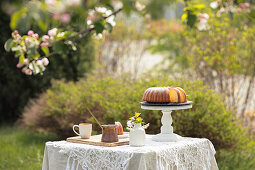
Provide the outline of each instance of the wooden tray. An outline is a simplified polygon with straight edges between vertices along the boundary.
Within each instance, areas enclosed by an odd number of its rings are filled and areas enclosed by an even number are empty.
[[[120,140],[117,142],[109,143],[105,142],[101,142],[101,135],[93,135],[95,136],[91,136],[90,139],[81,139],[81,137],[80,136],[70,137],[65,140],[68,142],[79,143],[92,145],[99,146],[112,147],[117,146],[128,145],[129,143],[129,138],[118,139]]]

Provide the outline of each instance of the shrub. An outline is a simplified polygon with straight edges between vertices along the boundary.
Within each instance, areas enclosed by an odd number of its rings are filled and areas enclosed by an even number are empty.
[[[158,76],[150,79],[144,78],[135,81],[131,81],[126,76],[121,79],[110,77],[99,78],[97,77],[90,77],[86,80],[81,80],[75,84],[74,82],[55,81],[53,87],[46,92],[39,100],[24,112],[22,120],[26,126],[49,131],[55,132],[65,137],[74,135],[71,126],[80,122],[93,122],[93,129],[100,133],[100,128],[91,117],[85,108],[90,109],[102,123],[107,124],[119,121],[125,126],[129,116],[135,112],[142,112],[145,122],[149,122],[151,126],[147,129],[147,133],[159,133],[161,122],[160,124],[161,113],[157,111],[141,110],[139,102],[141,102],[143,93],[148,87],[157,86],[179,86],[185,89],[188,94],[188,99],[194,102],[192,109],[175,112],[173,114],[175,132],[183,136],[198,137],[204,137],[210,139],[217,148],[229,148],[244,141],[245,134],[231,112],[227,111],[221,97],[198,81],[187,81],[183,79],[175,81],[163,76]],[[36,107],[41,109],[34,109]]]

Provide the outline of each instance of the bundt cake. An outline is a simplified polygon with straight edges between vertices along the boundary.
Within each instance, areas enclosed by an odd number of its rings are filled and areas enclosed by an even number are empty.
[[[159,103],[182,103],[187,102],[186,94],[184,90],[182,88],[178,87],[150,87],[152,88],[148,88],[144,93],[143,97],[143,101]]]
[[[124,134],[122,124],[119,122],[115,122],[115,125],[117,125],[117,134],[119,135],[123,135]]]

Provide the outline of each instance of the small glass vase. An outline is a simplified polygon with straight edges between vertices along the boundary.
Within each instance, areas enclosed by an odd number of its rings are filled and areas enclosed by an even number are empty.
[[[138,146],[136,147],[144,146],[145,144],[145,131],[143,127],[142,128],[141,123],[137,123],[137,125],[136,123],[132,129],[130,129],[129,138],[130,139],[129,144],[131,146]]]

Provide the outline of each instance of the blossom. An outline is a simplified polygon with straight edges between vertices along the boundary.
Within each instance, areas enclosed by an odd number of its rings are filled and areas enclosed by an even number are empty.
[[[31,30],[29,30],[27,34],[29,36],[31,36],[35,33]]]
[[[92,21],[91,20],[87,20],[87,25],[91,25],[92,23]]]
[[[18,30],[14,30],[14,34],[18,34]]]
[[[26,65],[30,62],[29,61],[27,58],[25,58],[23,63]]]
[[[219,5],[220,4],[216,1],[212,2],[211,1],[210,6],[211,8],[216,9]]]
[[[30,63],[28,67],[29,67],[30,71],[31,70],[36,74],[38,74],[40,71],[39,67],[33,62],[34,63]]]
[[[39,36],[36,32],[33,36],[37,39],[39,38]]]
[[[95,10],[100,13],[104,13],[108,10],[104,7],[96,7]]]
[[[237,8],[237,13],[241,13],[242,9],[241,8]]]
[[[150,124],[149,123],[142,126],[145,130],[146,129],[148,128]]]
[[[29,38],[25,38],[25,43],[27,44],[31,43],[30,42]]]
[[[198,21],[199,21],[197,25],[198,30],[201,31],[209,29],[208,28],[208,23],[209,15],[206,13],[202,13],[204,14],[200,13],[196,16],[198,17]]]
[[[80,0],[70,0],[71,4],[74,6],[76,6],[80,4]]]
[[[99,40],[103,38],[103,35],[100,33],[96,34],[95,32],[94,35],[97,40]]]
[[[56,0],[45,0],[45,2],[47,5],[54,6],[56,4]]]
[[[45,57],[41,60],[43,65],[46,66],[50,63],[49,62],[48,58]]]
[[[58,19],[59,18],[59,14],[58,13],[54,13],[50,16],[54,19]]]
[[[24,73],[27,75],[32,75],[32,71],[28,68],[23,68],[22,71]]]
[[[41,47],[44,47],[48,45],[44,42],[42,42],[41,45]]]
[[[246,8],[250,8],[250,4],[248,3],[244,3],[244,5]]]
[[[135,6],[138,11],[142,11],[145,7],[146,6],[140,3],[141,2],[136,1]]]
[[[57,28],[54,28],[48,31],[48,35],[52,37],[56,35],[57,31]]]
[[[42,38],[43,41],[45,42],[49,40],[49,36],[47,35],[43,35]]]
[[[32,71],[30,69],[26,69],[24,73],[27,75],[32,75]]]
[[[115,27],[116,23],[114,20],[115,17],[113,15],[111,16],[106,19],[106,22],[110,23],[113,27],[114,25]]]
[[[17,68],[21,68],[21,64],[19,62],[16,66]]]
[[[60,19],[62,23],[68,23],[69,22],[71,17],[70,18],[70,14],[66,13],[62,14]]]

